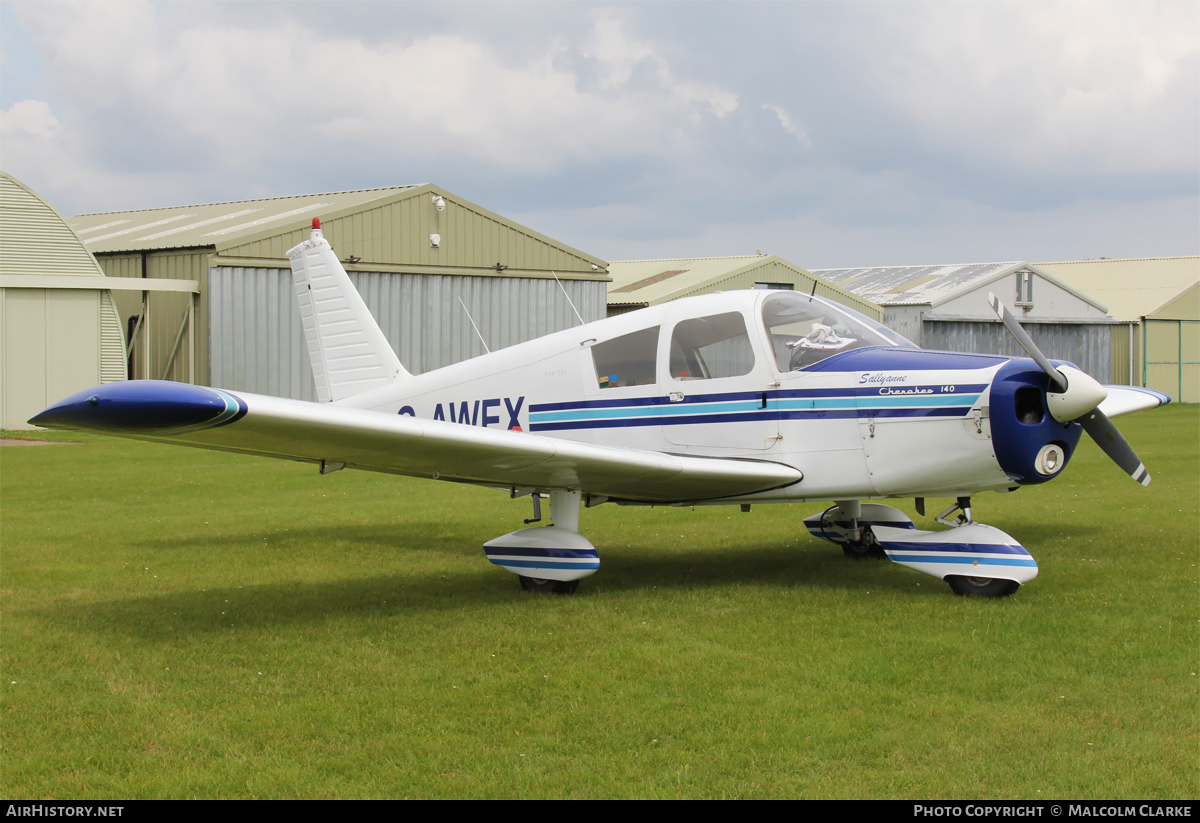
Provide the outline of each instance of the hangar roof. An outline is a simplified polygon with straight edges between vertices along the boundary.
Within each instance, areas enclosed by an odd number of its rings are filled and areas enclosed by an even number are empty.
[[[771,284],[807,292],[816,284],[819,295],[828,297],[874,318],[882,317],[879,307],[846,289],[828,282],[776,255],[754,254],[741,256],[614,261],[608,265],[612,280],[608,293],[609,306],[643,307],[697,294],[726,290],[752,288],[762,284]]]
[[[408,271],[457,269],[464,272],[516,275],[553,270],[576,278],[606,280],[607,262],[547,237],[430,184],[381,188],[77,216],[67,221],[92,253],[113,255],[179,249],[208,250],[230,265],[287,265],[286,250],[307,238],[313,217],[319,217],[326,237],[347,263],[384,271],[393,265]]]
[[[59,213],[36,193],[6,172],[0,172],[0,273],[7,275],[70,275],[103,276],[103,271]]]
[[[1041,269],[1024,262],[987,263],[831,269],[819,269],[812,272],[826,279],[882,306],[917,305],[937,306],[1022,270],[1032,271],[1070,292],[1080,299],[1103,311],[1103,305]]]
[[[298,221],[309,222],[313,216],[326,217],[345,210],[356,210],[378,201],[391,199],[398,194],[411,191],[417,186],[399,186],[385,188],[129,211],[78,215],[70,219],[70,224],[94,253],[204,247],[227,248],[266,230],[281,230],[287,225]]]
[[[1128,322],[1147,316],[1152,317],[1169,306],[1200,281],[1200,256],[1178,257],[1092,260],[1039,263],[1038,267],[1077,289],[1106,304],[1115,319]],[[1192,306],[1189,319],[1200,319],[1200,309]],[[1177,312],[1181,307],[1177,305],[1172,307]]]

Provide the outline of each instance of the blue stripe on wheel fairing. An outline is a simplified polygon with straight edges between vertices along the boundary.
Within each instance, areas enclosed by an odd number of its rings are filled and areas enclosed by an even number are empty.
[[[886,551],[888,558],[894,562],[910,562],[930,564],[946,563],[945,564],[1013,566],[1026,567],[1037,567],[1037,563],[1031,556],[1003,558],[983,558],[976,555],[954,556],[932,556],[925,554],[909,555],[895,554],[891,551]]]
[[[575,558],[597,558],[599,553],[594,549],[581,549],[507,546],[484,547],[486,552],[489,556],[496,555],[509,555],[535,557]]]
[[[881,541],[884,548],[889,551],[901,551],[916,552],[927,558],[931,555],[939,553],[979,555],[984,554],[998,554],[1031,556],[1023,546],[1009,544],[975,543],[964,544],[947,542],[939,543],[931,542]]]
[[[599,560],[597,559],[589,563],[556,561],[551,559],[545,558],[533,560],[515,560],[504,557],[496,557],[489,555],[490,563],[504,567],[551,569],[567,569],[574,570],[599,568]]]

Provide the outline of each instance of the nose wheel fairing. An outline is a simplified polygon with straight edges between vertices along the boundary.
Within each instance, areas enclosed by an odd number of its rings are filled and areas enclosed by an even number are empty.
[[[887,558],[894,562],[940,579],[967,578],[982,580],[1007,580],[1019,585],[1029,582],[1038,575],[1037,561],[1013,538],[997,528],[976,522],[965,522],[942,531],[919,530],[906,515],[893,507],[872,503],[860,503],[857,517],[837,506],[805,520],[806,527],[812,535],[844,547],[869,541],[879,547]]]
[[[1035,578],[1038,572],[1037,562],[1014,538],[997,528],[980,523],[968,523],[945,531],[936,532],[886,527],[877,527],[872,531],[891,561],[941,579],[951,576],[1010,580],[1021,585]]]

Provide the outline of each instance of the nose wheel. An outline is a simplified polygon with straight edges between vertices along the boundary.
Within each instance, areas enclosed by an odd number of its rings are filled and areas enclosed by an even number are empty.
[[[523,590],[529,592],[545,594],[567,595],[575,593],[579,585],[579,580],[563,581],[553,580],[523,576],[518,577]]]
[[[844,556],[854,560],[862,560],[885,559],[886,555],[883,548],[875,538],[869,526],[859,530],[859,535],[857,539],[848,540],[842,546]]]
[[[956,595],[992,598],[999,598],[1009,596],[1018,590],[1021,586],[1016,581],[996,578],[985,578],[954,575],[950,575],[944,578]]]

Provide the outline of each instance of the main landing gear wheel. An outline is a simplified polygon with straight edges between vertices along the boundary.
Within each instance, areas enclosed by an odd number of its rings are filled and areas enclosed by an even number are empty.
[[[529,592],[562,595],[567,595],[575,593],[579,585],[579,580],[561,581],[523,576],[518,576],[523,590]]]
[[[860,540],[846,542],[841,546],[846,557],[856,560],[883,559],[887,557],[882,547],[874,537],[869,528],[864,528]]]
[[[972,577],[955,575],[950,575],[944,579],[950,586],[954,593],[961,596],[970,596],[992,598],[999,598],[1011,595],[1020,588],[1020,584],[1014,581],[1004,579]]]

